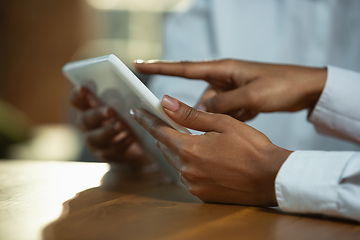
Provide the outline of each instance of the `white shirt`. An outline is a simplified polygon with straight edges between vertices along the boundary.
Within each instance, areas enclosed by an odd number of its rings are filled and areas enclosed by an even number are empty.
[[[275,185],[277,200],[280,208],[285,211],[299,213],[303,213],[322,214],[330,216],[347,218],[360,221],[360,152],[352,152],[348,151],[338,152],[314,151],[294,151],[289,157],[282,166],[276,177]],[[310,116],[309,120],[314,123],[317,129],[323,132],[360,143],[360,74],[333,67],[328,67],[328,76],[326,84],[322,94],[318,102]]]

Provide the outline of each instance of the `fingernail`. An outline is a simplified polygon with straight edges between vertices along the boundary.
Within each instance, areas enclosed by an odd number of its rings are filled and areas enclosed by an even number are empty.
[[[134,120],[135,118],[135,111],[132,109],[129,110],[130,115]]]
[[[136,64],[143,64],[144,62],[144,60],[140,59],[138,59],[133,62]]]
[[[180,105],[179,102],[175,99],[167,95],[166,95],[162,98],[161,103],[163,106],[165,108],[170,111],[174,112],[175,111],[179,108]]]
[[[205,105],[203,104],[197,104],[195,107],[196,109],[202,111],[206,112],[207,110]]]

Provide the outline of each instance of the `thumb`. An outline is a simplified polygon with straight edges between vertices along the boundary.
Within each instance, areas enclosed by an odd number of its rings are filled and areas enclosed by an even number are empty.
[[[161,101],[161,105],[162,104],[166,113],[172,120],[181,125],[194,130],[206,132],[224,132],[229,124],[226,124],[225,121],[230,118],[224,115],[208,113],[201,111],[195,109],[167,95],[165,95]]]
[[[195,107],[195,108],[199,110],[206,111],[206,106],[205,108],[204,102],[208,99],[216,95],[216,91],[215,89],[211,87],[211,84],[204,92],[197,103]]]

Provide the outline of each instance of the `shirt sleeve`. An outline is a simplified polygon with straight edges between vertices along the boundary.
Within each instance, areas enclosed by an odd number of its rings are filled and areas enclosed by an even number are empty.
[[[337,152],[315,151],[294,151],[283,164],[278,173],[275,182],[275,188],[277,200],[280,208],[284,211],[298,213],[320,214],[329,216],[345,218],[360,221],[360,152]],[[331,66],[329,66],[326,84],[318,102],[309,117],[309,121],[314,124],[318,132],[360,143],[360,74],[352,71],[346,70]]]
[[[318,102],[309,117],[309,121],[313,123],[317,131],[324,134],[352,141],[360,144],[360,73],[331,66],[328,66],[328,77],[323,91]]]
[[[330,216],[350,219],[360,221],[360,152],[336,152],[314,151],[294,151],[289,157],[282,166],[277,175],[275,182],[276,195],[279,207],[284,211],[298,213],[320,214]]]

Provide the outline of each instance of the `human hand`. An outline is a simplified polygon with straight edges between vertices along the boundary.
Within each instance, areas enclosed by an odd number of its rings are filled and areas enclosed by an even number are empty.
[[[178,132],[156,117],[142,109],[134,109],[133,116],[151,135],[159,141],[159,147],[167,160],[171,164],[181,173],[182,181],[188,188],[191,193],[205,202],[229,203],[249,205],[274,206],[277,204],[274,186],[277,173],[283,163],[292,152],[275,146],[265,135],[249,126],[227,115],[207,113],[190,107],[179,101],[165,95],[161,102],[167,115],[180,125],[206,133],[202,135],[189,135]]]
[[[99,99],[89,91],[86,87],[83,86],[78,89],[74,90],[70,101],[73,106],[79,111],[79,115],[77,123],[78,128],[84,133],[86,145],[96,157],[103,161],[110,162],[120,163],[127,166],[137,168],[142,168],[146,166],[150,166],[153,163],[139,145],[136,139],[127,125],[116,113],[113,109],[101,103]]]
[[[216,113],[225,113],[243,121],[251,119],[261,112],[287,111],[291,112],[313,107],[316,103],[320,95],[325,84],[327,73],[326,69],[302,67],[286,65],[267,64],[234,60],[218,60],[216,61],[194,62],[175,62],[149,61],[142,63],[134,63],[134,65],[139,72],[147,74],[159,74],[183,77],[191,79],[201,79],[209,82],[209,87],[202,96],[197,106],[198,109]]]

